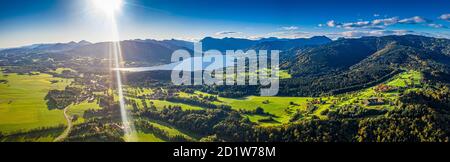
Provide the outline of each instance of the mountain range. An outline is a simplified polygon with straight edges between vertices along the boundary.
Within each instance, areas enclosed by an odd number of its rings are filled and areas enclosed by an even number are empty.
[[[176,50],[181,49],[185,49],[189,51],[193,51],[194,42],[173,39],[160,41],[149,39],[143,40],[137,39],[135,40],[129,40],[121,41],[120,46],[123,54],[124,60],[135,62],[144,62],[151,65],[156,64],[166,64],[170,62],[171,54]],[[203,46],[203,51],[212,49],[216,49],[221,51],[242,49],[243,50],[254,49],[258,50],[261,49],[272,50],[270,49],[286,50],[294,48],[299,48],[309,46],[315,46],[331,42],[331,39],[323,36],[319,37],[292,39],[264,38],[265,39],[256,40],[233,38],[224,38],[220,39],[208,37],[205,38],[200,41]],[[0,54],[39,53],[57,53],[68,54],[74,56],[86,56],[104,58],[108,58],[112,51],[114,43],[110,42],[91,43],[86,41],[82,41],[78,42],[61,43],[49,44],[37,44],[16,48],[7,49],[0,51]]]
[[[207,37],[201,40],[203,51],[214,49],[222,51],[241,49],[245,51],[250,49],[259,50],[281,50],[280,57],[281,69],[288,72],[292,77],[281,81],[282,89],[279,94],[293,96],[316,96],[326,93],[343,92],[354,89],[362,88],[380,82],[398,72],[407,69],[419,70],[438,81],[450,82],[450,39],[437,38],[414,35],[391,36],[352,38],[344,38],[333,41],[327,37],[319,36],[308,38],[291,39],[267,38],[256,40],[237,38],[217,38]],[[192,52],[194,42],[179,40],[138,40],[128,40],[120,42],[123,59],[128,62],[135,62],[130,66],[151,66],[167,64],[171,62],[171,53],[179,49],[184,49]],[[55,56],[59,54],[69,57],[85,56],[110,59],[114,43],[110,42],[91,43],[86,41],[50,44],[38,44],[17,48],[0,50],[0,56],[7,58],[12,55],[21,54],[41,54],[50,53]]]

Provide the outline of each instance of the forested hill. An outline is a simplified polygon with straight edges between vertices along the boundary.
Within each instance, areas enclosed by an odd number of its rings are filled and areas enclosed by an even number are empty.
[[[450,83],[450,40],[446,39],[429,37],[414,35],[403,35],[400,36],[366,37],[350,39],[340,39],[330,42],[313,46],[295,46],[280,53],[281,69],[289,73],[292,77],[288,79],[282,79],[281,83],[280,96],[318,96],[326,94],[331,94],[342,93],[357,90],[375,85],[386,80],[402,71],[409,69],[416,70],[423,72],[428,80],[440,82]],[[237,88],[233,87],[220,86],[213,88],[219,91],[226,91],[230,96],[253,95],[258,95],[258,87]],[[276,41],[270,41],[251,46],[253,47],[276,47]]]
[[[438,64],[448,66],[450,62],[450,40],[411,35],[403,36],[368,37],[356,39],[341,39],[328,44],[297,53],[296,59],[286,63],[285,68],[289,69],[291,73],[297,76],[312,74],[318,75],[331,72],[349,70],[363,66],[366,68],[369,63],[371,65],[376,64],[380,66],[388,66],[392,65],[411,66],[411,65],[424,67],[431,64]],[[420,65],[426,62],[430,64]]]

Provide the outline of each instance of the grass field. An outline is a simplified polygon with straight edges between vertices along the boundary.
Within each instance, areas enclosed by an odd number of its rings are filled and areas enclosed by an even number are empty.
[[[304,111],[306,110],[308,102],[319,98],[307,97],[271,97],[251,96],[247,96],[249,97],[234,99],[236,98],[230,98],[218,97],[219,101],[215,101],[214,104],[219,105],[227,105],[231,106],[235,110],[245,110],[250,111],[254,110],[259,107],[263,108],[265,112],[269,113],[274,116],[274,122],[258,122],[258,120],[270,117],[266,115],[253,115],[247,114],[243,116],[250,118],[249,119],[253,122],[268,126],[271,125],[275,125],[283,123],[287,123],[297,110]],[[334,99],[334,97],[325,97],[321,99],[327,102],[326,104],[318,105],[318,110],[313,115],[319,114],[319,113],[330,106],[331,104],[329,101]],[[186,97],[197,96],[201,95],[205,96],[212,95],[197,90],[194,94],[184,93],[186,92],[180,92],[179,95],[181,97]],[[307,115],[306,118],[311,117]]]
[[[57,137],[63,132],[64,128],[65,127],[53,127],[52,129],[40,130],[32,130],[25,132],[9,135],[1,139],[0,142],[25,142],[29,141],[34,142],[53,142],[56,137]]]
[[[77,104],[73,104],[68,106],[67,112],[70,116],[74,116],[74,115],[78,116],[78,119],[73,123],[75,124],[79,124],[84,122],[85,120],[83,117],[85,111],[91,109],[100,109],[100,107],[96,101],[92,102],[85,101]]]
[[[9,133],[21,130],[25,131],[30,129],[34,129],[40,127],[46,127],[55,126],[66,123],[62,110],[49,110],[44,99],[48,91],[54,89],[62,90],[63,89],[72,82],[72,80],[59,78],[55,78],[48,74],[27,75],[7,74],[0,72],[0,80],[6,80],[8,83],[0,83],[0,131],[4,133]],[[51,84],[51,81],[59,81],[56,83]]]
[[[356,104],[363,105],[358,102],[364,99],[374,97],[380,97],[384,98],[389,101],[394,102],[399,97],[400,93],[399,91],[385,92],[384,93],[376,92],[373,87],[351,93],[343,95],[341,95],[342,101],[338,103],[338,106],[342,106],[347,104]],[[395,76],[389,80],[384,84],[395,87],[400,89],[401,88],[405,89],[405,91],[410,91],[419,90],[421,86],[421,80],[423,76],[420,72],[411,70],[399,74]],[[392,106],[386,105],[380,105],[376,106],[365,106],[371,108],[393,108]]]
[[[386,84],[389,85],[399,87],[405,87],[409,85],[412,85],[416,87],[421,85],[420,81],[423,77],[423,76],[420,72],[416,71],[409,71],[400,74],[396,76],[390,81]]]
[[[167,108],[169,105],[174,106],[179,106],[184,110],[199,110],[204,109],[198,106],[194,106],[186,104],[180,103],[176,103],[163,100],[156,100],[146,99],[145,101],[147,105],[150,105],[150,103],[153,103],[157,109],[162,109],[166,106]],[[128,87],[124,88],[124,93],[127,94],[126,99],[129,100],[135,101],[137,104],[138,108],[142,108],[144,107],[142,103],[141,99],[136,98],[130,96],[139,96],[152,93],[154,92],[150,89],[146,88],[142,89],[136,88],[135,88]],[[114,95],[115,101],[118,101],[118,97],[116,92]],[[132,107],[128,102],[127,104],[127,108],[132,108]],[[111,90],[110,93],[114,93]]]
[[[136,141],[133,142],[165,142],[165,141],[157,137],[153,134],[149,133],[145,133],[140,131],[136,133]]]
[[[306,108],[306,100],[312,100],[312,98],[306,97],[266,97],[254,96],[250,96],[245,98],[241,99],[219,98],[219,100],[228,105],[232,106],[233,109],[237,110],[241,109],[248,110],[254,110],[258,107],[263,108],[265,112],[267,112],[276,116],[274,119],[281,123],[289,121],[290,115],[298,109],[303,110]],[[255,122],[260,119],[264,118],[264,116],[256,115],[247,115],[251,121]],[[299,105],[289,105],[290,101]],[[263,103],[264,101],[268,101],[268,103]]]
[[[57,73],[58,74],[62,74],[63,71],[67,70],[73,72],[74,72],[76,71],[70,68],[57,68],[57,69],[49,71],[50,72]]]
[[[152,125],[157,128],[158,128],[167,132],[169,136],[175,136],[179,135],[183,136],[188,139],[193,140],[194,140],[192,137],[184,133],[183,133],[176,129],[166,124],[155,122],[157,121],[150,121],[151,125]],[[164,142],[164,140],[151,133],[145,133],[141,131],[138,131],[136,135],[137,139],[137,141],[142,142]]]
[[[246,71],[245,73],[231,74],[224,74],[224,76],[226,79],[227,80],[235,80],[237,76],[244,77],[248,76],[257,77],[259,72],[259,70],[256,70],[256,72],[250,72],[250,73]],[[289,71],[283,70],[279,70],[278,73],[278,78],[281,79],[288,79],[293,77],[287,72]],[[262,71],[268,74],[271,74],[272,71],[269,69],[266,68],[262,70]],[[220,79],[220,78],[221,77],[217,78]]]

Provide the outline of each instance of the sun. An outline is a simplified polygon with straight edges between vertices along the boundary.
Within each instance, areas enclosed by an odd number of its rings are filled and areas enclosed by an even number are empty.
[[[116,12],[120,10],[123,4],[123,0],[91,0],[96,9],[98,9],[109,15],[113,15]]]

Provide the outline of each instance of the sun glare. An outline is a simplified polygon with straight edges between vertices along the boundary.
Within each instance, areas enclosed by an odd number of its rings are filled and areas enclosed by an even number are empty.
[[[123,0],[90,0],[95,8],[97,10],[106,14],[109,18],[111,24],[110,28],[111,28],[112,43],[110,55],[114,58],[112,64],[112,69],[121,69],[121,64],[122,52],[120,42],[118,27],[116,20],[115,13],[121,10],[123,4]],[[123,124],[123,128],[125,133],[125,141],[136,141],[134,124],[131,116],[127,112],[127,108],[124,97],[123,87],[121,74],[119,70],[115,70],[115,74],[117,85],[117,92],[119,103],[121,116]]]
[[[123,4],[123,0],[92,0],[95,7],[96,8],[103,11],[105,13],[109,15],[111,15],[120,10]]]

